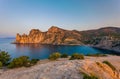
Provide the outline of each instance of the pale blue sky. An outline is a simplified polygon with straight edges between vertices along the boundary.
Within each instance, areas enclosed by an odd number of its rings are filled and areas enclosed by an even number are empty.
[[[81,30],[96,29],[102,27],[109,26],[113,26],[120,27],[120,0],[0,0],[0,37],[13,36],[15,36],[17,32],[18,33],[22,34],[23,33],[28,33],[30,29],[34,28],[35,29],[39,29],[43,31],[45,31],[53,25],[56,26],[66,29],[73,30],[71,29]]]

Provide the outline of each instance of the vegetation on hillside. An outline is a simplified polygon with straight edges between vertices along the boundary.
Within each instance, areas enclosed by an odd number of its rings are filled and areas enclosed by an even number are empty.
[[[9,52],[1,51],[0,52],[0,63],[1,61],[2,65],[5,65],[3,66],[7,65],[11,58],[9,54],[7,53]]]
[[[84,55],[82,54],[74,53],[73,55],[72,53],[70,60],[79,59],[84,59]]]
[[[24,66],[25,67],[29,67],[36,64],[38,60],[39,59],[34,59],[30,60],[28,56],[20,56],[22,57],[15,58],[12,60],[8,66],[8,68],[10,68],[23,67]]]
[[[116,70],[116,68],[108,61],[103,61],[103,63],[109,66],[112,70]]]
[[[61,58],[68,58],[68,55],[65,53],[61,55]]]
[[[84,74],[83,77],[83,79],[99,79],[97,76],[91,75],[90,76],[86,74]]]
[[[51,54],[48,59],[51,60],[56,60],[61,57],[61,54],[58,52]]]
[[[92,53],[90,54],[85,55],[87,56],[98,57],[103,57],[108,55],[105,54],[98,53],[92,54]]]
[[[2,51],[0,51],[0,68],[4,67],[2,66],[8,66],[6,67],[10,68],[23,67],[21,66],[28,67],[34,65],[37,63],[38,59],[34,59],[30,60],[28,56],[23,56],[16,58],[15,57],[12,61],[10,55],[9,56],[8,52]]]
[[[0,68],[2,68],[2,65],[3,67],[1,60],[0,62]]]

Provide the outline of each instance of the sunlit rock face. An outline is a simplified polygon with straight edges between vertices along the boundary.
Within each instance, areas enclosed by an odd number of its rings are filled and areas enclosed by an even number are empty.
[[[32,29],[29,34],[29,35],[24,34],[22,35],[17,34],[16,37],[16,43],[39,43],[43,41],[45,37],[45,33],[40,31],[41,30],[36,29]]]
[[[21,35],[17,34],[16,36],[16,40],[15,43],[33,43],[48,44],[56,44],[54,45],[63,44],[83,44],[79,41],[81,40],[81,36],[80,33],[73,31],[66,30],[59,28],[55,26],[51,26],[53,27],[49,28],[47,32],[42,32],[38,29],[32,29],[28,35],[25,34]]]
[[[28,35],[25,34],[21,35],[17,34],[15,43],[34,43],[47,44],[62,45],[80,45],[84,43],[85,44],[95,45],[96,47],[96,45],[101,47],[101,46],[106,48],[107,47],[114,49],[119,51],[120,49],[119,50],[120,42],[120,28],[113,27],[99,28],[101,29],[92,30],[84,31],[70,30],[66,30],[59,28],[55,26],[52,26],[52,27],[47,30],[49,31],[43,32],[38,29],[32,29]],[[107,38],[110,37],[110,41],[109,39],[105,39],[103,38]]]

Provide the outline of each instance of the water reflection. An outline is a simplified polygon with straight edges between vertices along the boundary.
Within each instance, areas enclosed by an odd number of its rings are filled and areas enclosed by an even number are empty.
[[[52,53],[56,52],[65,53],[70,55],[74,53],[88,54],[89,53],[102,53],[102,51],[96,49],[86,46],[74,46],[60,45],[47,45],[33,44],[16,44],[16,52],[19,52],[15,55],[19,56],[24,55],[30,56],[30,58],[36,58],[43,59],[48,58],[48,56]]]
[[[80,53],[84,54],[93,53],[112,53],[111,51],[98,49],[86,46],[69,46],[65,45],[67,46],[62,45],[64,46],[60,45],[61,46],[57,45],[48,45],[32,44],[12,44],[10,43],[16,39],[0,39],[0,49],[6,51],[10,54],[12,58],[14,58],[25,55],[25,56],[29,56],[32,60],[32,58],[44,59],[48,58],[48,57],[50,54],[55,52],[66,53],[69,55],[73,54],[74,53]]]

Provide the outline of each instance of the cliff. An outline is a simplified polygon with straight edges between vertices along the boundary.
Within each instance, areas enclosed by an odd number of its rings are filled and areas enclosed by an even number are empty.
[[[16,35],[16,39],[15,43],[24,43],[22,44],[27,43],[33,43],[48,44],[53,44],[57,45],[61,44],[65,45],[66,44],[82,44],[80,40],[81,40],[81,35],[78,33],[74,31],[70,31],[66,30],[53,26],[50,28],[49,28],[47,32],[43,32],[37,29],[32,29],[28,35],[24,34],[22,35],[18,34]]]
[[[114,27],[108,27],[92,30],[83,31],[71,30],[66,30],[53,26],[52,27],[47,30],[49,31],[43,32],[37,29],[32,29],[28,35],[24,34],[23,35],[17,34],[15,43],[24,43],[22,44],[29,43],[34,43],[45,44],[62,45],[83,45],[83,44],[87,45],[91,45],[102,48],[107,49],[111,49],[117,51],[119,51],[120,53],[120,28]]]

